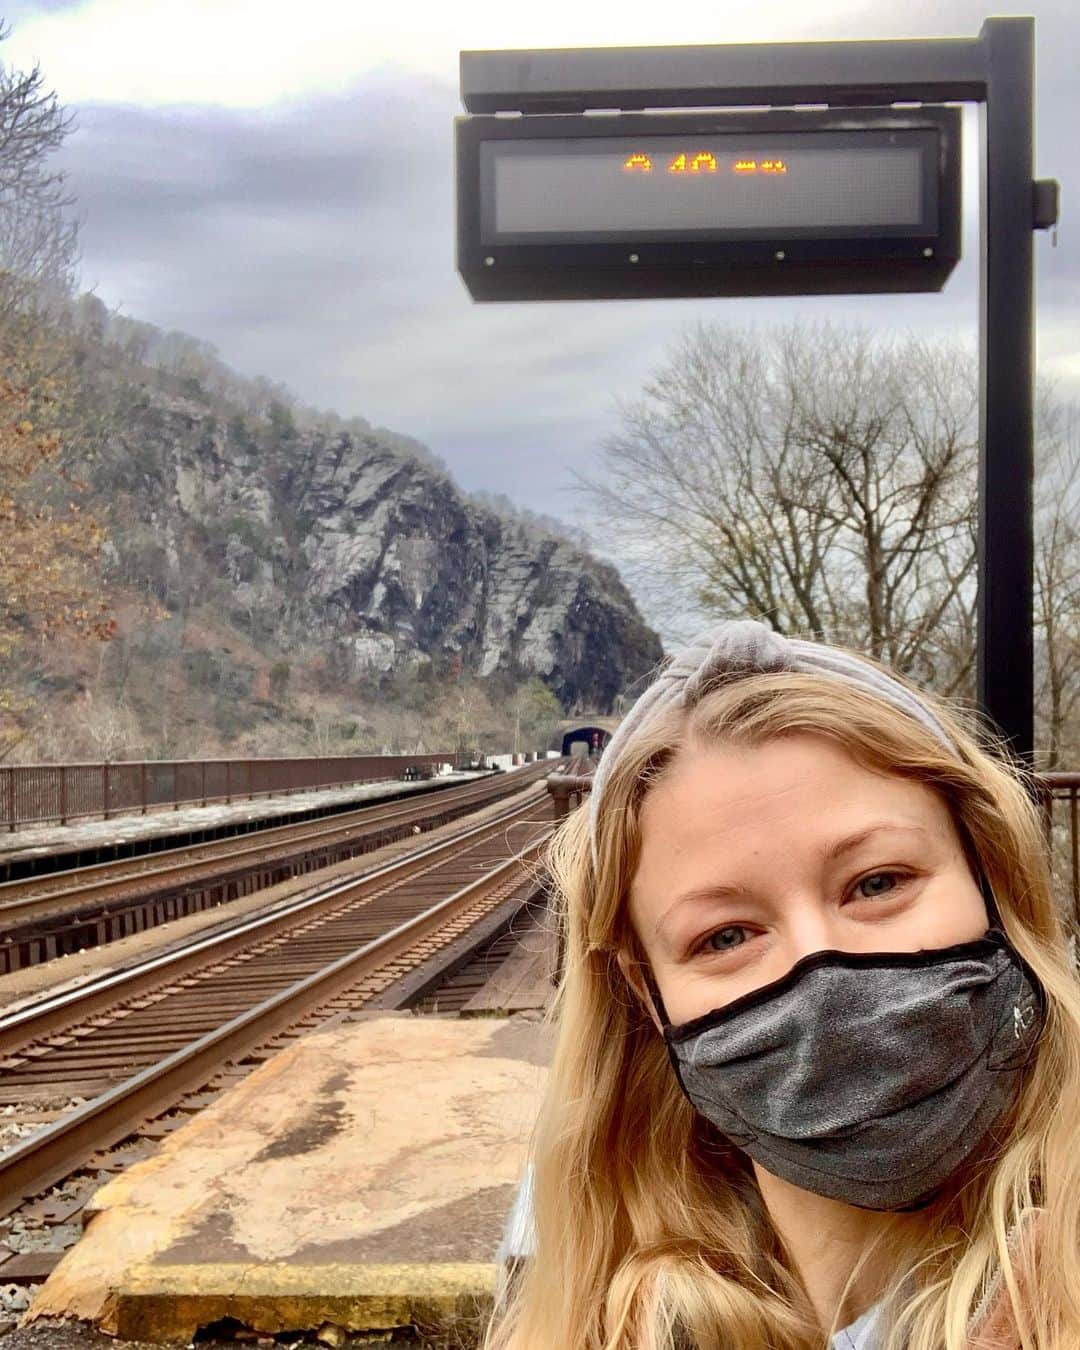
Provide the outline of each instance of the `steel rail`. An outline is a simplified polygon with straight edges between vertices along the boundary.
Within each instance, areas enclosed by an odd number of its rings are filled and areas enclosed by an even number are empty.
[[[14,1056],[23,1045],[55,1034],[121,1000],[138,997],[160,981],[164,972],[171,981],[229,955],[245,945],[253,933],[262,940],[288,928],[297,916],[348,896],[354,897],[388,884],[406,880],[460,851],[466,842],[476,842],[498,831],[543,801],[545,791],[539,787],[534,795],[481,824],[438,843],[428,845],[370,871],[320,888],[315,894],[275,907],[270,913],[243,920],[209,936],[198,937],[172,951],[152,956],[120,971],[114,971],[63,992],[45,995],[0,1018],[0,1056]]]
[[[254,840],[249,833],[241,836],[246,846],[229,848],[236,840],[214,840],[145,855],[140,858],[102,863],[37,878],[0,883],[0,923],[7,927],[19,921],[73,911],[78,906],[111,897],[109,891],[131,884],[133,899],[149,888],[156,890],[202,879],[201,873],[211,865],[240,861],[278,849],[295,849],[300,844],[325,844],[356,831],[358,826],[372,826],[372,833],[397,824],[407,824],[426,815],[442,814],[445,809],[504,796],[489,778],[480,784],[471,783],[433,793],[416,794],[418,799],[384,806],[374,805],[317,822],[302,822],[262,829]],[[73,884],[21,894],[53,879],[69,879]],[[523,787],[541,775],[529,773],[515,780]],[[501,777],[496,781],[501,788],[510,780]],[[208,880],[218,873],[207,873]]]
[[[513,871],[524,867],[540,850],[550,833],[550,828],[519,853],[411,919],[288,987],[88,1102],[0,1156],[0,1214],[9,1213],[22,1201],[62,1179],[94,1153],[133,1133],[140,1124],[168,1109],[187,1093],[203,1086],[224,1063],[240,1058],[360,980],[398,958],[506,882]]]

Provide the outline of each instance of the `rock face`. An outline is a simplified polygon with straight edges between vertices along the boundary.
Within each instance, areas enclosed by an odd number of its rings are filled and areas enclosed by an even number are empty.
[[[355,670],[380,673],[435,659],[459,659],[463,669],[485,676],[540,677],[568,709],[610,710],[617,694],[661,659],[660,641],[644,624],[616,571],[556,535],[469,502],[441,469],[371,434],[298,428],[287,411],[277,409],[268,419],[226,415],[199,400],[153,390],[131,404],[107,455],[146,537],[148,526],[158,552],[156,588],[164,595],[225,582],[224,604],[271,627],[283,641],[326,638],[347,654]],[[113,518],[112,533],[120,557],[133,551],[125,520]]]

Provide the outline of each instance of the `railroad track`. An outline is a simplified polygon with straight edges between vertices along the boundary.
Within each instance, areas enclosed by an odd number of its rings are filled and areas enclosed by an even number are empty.
[[[488,987],[490,982],[507,960],[523,953],[542,953],[553,978],[554,973],[551,948],[554,944],[550,915],[544,905],[526,902],[510,921],[498,926],[488,941],[480,944],[452,970],[444,973],[435,987],[408,1001],[407,1006],[422,1014],[462,1014]]]
[[[455,820],[546,776],[558,762],[551,761],[414,800],[364,807],[332,818],[268,828],[252,835],[160,851],[152,854],[0,885],[0,975],[95,946],[185,915],[208,909],[297,875],[304,874]]]
[[[207,1085],[223,1087],[296,1037],[348,1015],[463,938],[469,929],[535,887],[534,862],[551,830],[549,797],[543,787],[495,818],[355,878],[336,881],[291,904],[64,993],[41,998],[0,1020],[0,1102],[32,1104],[67,1094],[88,1099],[0,1156],[0,1214],[8,1214],[24,1199],[38,1194],[169,1111],[187,1112],[205,1103]]]

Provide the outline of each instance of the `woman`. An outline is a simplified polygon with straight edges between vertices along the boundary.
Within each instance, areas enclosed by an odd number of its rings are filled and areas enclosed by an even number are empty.
[[[1080,993],[1052,898],[1038,815],[1016,774],[982,750],[955,715],[874,664],[840,649],[782,638],[757,623],[724,623],[675,658],[625,718],[599,765],[590,801],[560,830],[550,859],[564,913],[565,973],[557,1002],[558,1040],[533,1150],[534,1252],[488,1332],[488,1350],[850,1350],[1076,1350],[1080,1345]]]

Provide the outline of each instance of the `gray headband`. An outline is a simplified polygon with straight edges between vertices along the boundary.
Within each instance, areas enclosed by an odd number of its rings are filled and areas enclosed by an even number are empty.
[[[921,723],[950,751],[957,752],[952,740],[930,708],[911,690],[872,664],[851,653],[819,643],[784,637],[756,621],[724,621],[710,628],[676,654],[622,720],[597,765],[590,796],[590,825],[594,863],[596,859],[599,805],[613,766],[631,742],[672,706],[692,707],[718,676],[785,671],[833,676],[886,702]]]

